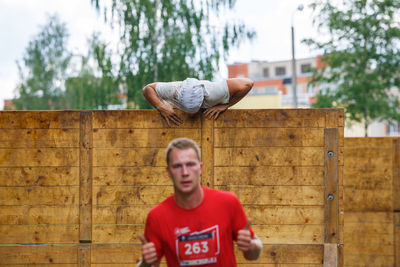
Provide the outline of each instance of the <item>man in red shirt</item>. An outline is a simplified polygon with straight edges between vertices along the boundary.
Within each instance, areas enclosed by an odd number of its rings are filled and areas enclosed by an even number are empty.
[[[186,138],[179,138],[174,140],[168,145],[166,153],[167,167],[167,172],[174,184],[174,194],[159,204],[152,208],[148,215],[146,222],[145,235],[138,236],[143,242],[142,251],[143,258],[138,266],[159,266],[162,256],[166,257],[168,266],[236,266],[233,242],[236,241],[238,248],[242,251],[245,258],[252,261],[259,257],[262,247],[262,243],[255,235],[250,225],[251,221],[247,219],[241,204],[233,193],[206,188],[201,186],[200,181],[202,170],[202,164],[200,160],[200,150],[194,141]]]

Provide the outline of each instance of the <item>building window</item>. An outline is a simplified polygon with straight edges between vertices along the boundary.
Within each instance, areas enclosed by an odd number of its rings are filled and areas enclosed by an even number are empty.
[[[301,64],[301,73],[306,73],[311,72],[311,64],[307,63],[308,64]]]
[[[269,77],[269,68],[263,68],[263,77]]]
[[[276,76],[281,76],[286,74],[286,68],[284,67],[277,67],[276,66],[275,71]]]

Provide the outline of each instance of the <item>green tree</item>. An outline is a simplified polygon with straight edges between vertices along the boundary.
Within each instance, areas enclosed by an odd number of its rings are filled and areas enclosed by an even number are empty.
[[[112,52],[108,50],[107,44],[99,40],[98,34],[94,34],[88,42],[88,47],[89,47],[87,55],[81,57],[81,64],[79,74],[75,77],[68,78],[66,85],[66,92],[65,96],[67,108],[72,109],[106,109],[109,104],[120,104],[120,100],[118,99],[119,87],[119,82],[114,73],[113,74]]]
[[[311,84],[318,84],[320,91],[317,97],[317,101],[314,107],[344,107],[347,118],[351,120],[364,123],[365,136],[370,123],[375,120],[381,120],[395,121],[400,119],[399,112],[400,60],[400,25],[398,20],[400,4],[400,0],[347,0],[343,1],[321,0],[314,2],[311,6],[315,12],[314,22],[321,32],[325,40],[317,40],[309,39],[304,41],[311,46],[324,52],[322,60],[325,67],[321,70],[315,70],[314,77]]]
[[[112,0],[111,9],[112,16],[121,28],[120,40],[122,48],[119,74],[124,80],[128,89],[128,100],[141,108],[147,108],[151,107],[143,97],[141,91],[142,87],[150,82],[159,81],[181,80],[187,77],[194,77],[202,79],[212,79],[219,65],[220,61],[228,52],[231,47],[239,45],[241,41],[253,38],[255,32],[247,30],[244,24],[234,19],[217,26],[213,25],[212,20],[220,21],[224,14],[223,11],[227,11],[233,8],[236,0],[204,0],[200,1],[186,0]],[[90,0],[99,9],[101,0]]]
[[[17,109],[32,110],[42,110],[47,109],[51,110],[63,108],[64,104],[63,99],[64,82],[66,77],[66,73],[71,57],[71,55],[66,48],[68,36],[66,25],[60,21],[56,15],[48,17],[47,24],[41,27],[41,31],[30,41],[25,51],[23,58],[23,67],[18,61],[19,75],[21,80],[16,89],[18,97],[13,102]]]

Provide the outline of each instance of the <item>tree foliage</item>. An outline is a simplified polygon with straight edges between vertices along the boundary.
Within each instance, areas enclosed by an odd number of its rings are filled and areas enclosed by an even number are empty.
[[[151,107],[142,97],[141,88],[148,83],[159,81],[183,80],[187,77],[194,77],[202,79],[212,79],[219,65],[220,61],[228,52],[231,47],[239,45],[241,41],[254,37],[254,32],[250,31],[241,23],[234,20],[217,25],[212,21],[218,21],[223,15],[223,11],[231,9],[235,6],[235,0],[204,0],[200,1],[186,0],[111,0],[111,24],[117,22],[121,27],[120,41],[122,48],[119,72],[128,89],[128,99],[140,108]],[[91,0],[92,4],[100,10],[101,0]]]
[[[106,109],[109,104],[120,104],[120,100],[118,98],[119,88],[119,82],[116,76],[113,72],[112,54],[108,49],[106,44],[100,40],[98,35],[95,33],[89,41],[89,48],[87,56],[82,56],[79,74],[75,77],[69,77],[66,82],[66,90],[65,97],[68,110],[69,109]]]
[[[317,98],[317,102],[313,107],[344,107],[347,117],[353,121],[363,122],[367,134],[368,125],[374,120],[387,120],[391,121],[400,119],[399,112],[400,60],[400,26],[399,22],[400,0],[346,0],[342,1],[318,0],[311,5],[315,13],[314,22],[323,34],[324,40],[305,40],[305,42],[317,49],[324,51],[322,62],[325,66],[322,70],[316,70],[312,83],[318,84],[320,91]]]
[[[46,25],[42,27],[40,31],[29,43],[26,49],[23,58],[23,65],[17,62],[21,81],[16,88],[19,97],[13,101],[17,109],[26,109],[30,110],[35,109],[47,109],[52,110],[62,108],[64,104],[62,99],[64,82],[66,76],[66,72],[71,56],[66,47],[66,42],[68,38],[68,32],[65,24],[60,22],[57,16],[49,16]]]

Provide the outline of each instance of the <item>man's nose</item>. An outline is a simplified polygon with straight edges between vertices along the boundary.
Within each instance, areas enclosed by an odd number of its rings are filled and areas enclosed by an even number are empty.
[[[182,168],[182,175],[188,175],[188,170],[187,166],[183,165]]]

